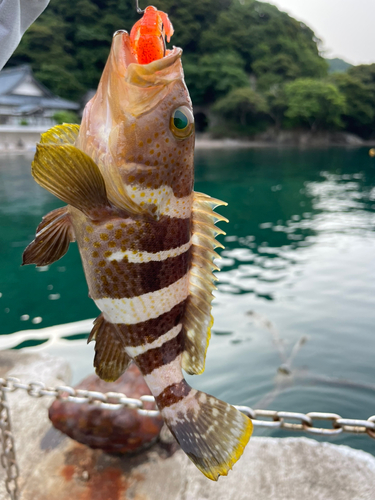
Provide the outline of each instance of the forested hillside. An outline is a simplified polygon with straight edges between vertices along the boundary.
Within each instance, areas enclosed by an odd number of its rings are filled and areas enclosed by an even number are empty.
[[[331,59],[326,59],[327,62],[329,66],[329,73],[346,73],[353,65],[339,58],[335,58]]]
[[[351,68],[347,74],[328,76],[328,63],[319,55],[318,40],[311,29],[269,4],[250,0],[157,0],[157,7],[169,14],[176,31],[171,43],[184,49],[183,61],[187,82],[194,104],[209,109],[216,132],[220,133],[223,123],[231,122],[232,133],[248,135],[264,129],[271,125],[278,127],[305,127],[315,129],[347,129],[369,138],[375,130],[375,67]],[[54,92],[63,97],[78,100],[90,89],[96,88],[107,57],[113,32],[119,29],[130,29],[139,16],[135,10],[133,0],[51,0],[49,7],[27,32],[8,65],[31,64],[36,77]],[[366,105],[362,105],[360,96],[363,91],[366,95]]]

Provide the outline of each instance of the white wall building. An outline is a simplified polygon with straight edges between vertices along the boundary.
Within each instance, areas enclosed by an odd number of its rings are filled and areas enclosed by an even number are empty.
[[[49,127],[55,124],[53,117],[56,112],[63,111],[72,111],[76,112],[81,108],[79,104],[60,98],[55,95],[34,78],[31,68],[27,65],[11,68],[0,71],[0,125],[7,125],[11,126],[24,125],[28,125],[36,127]]]

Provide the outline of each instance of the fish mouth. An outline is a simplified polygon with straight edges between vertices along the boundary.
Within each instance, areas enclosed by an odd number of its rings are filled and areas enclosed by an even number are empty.
[[[147,87],[163,85],[167,85],[176,80],[181,79],[181,63],[182,49],[174,46],[172,50],[167,50],[164,57],[147,64],[140,64],[137,62],[131,47],[130,38],[129,34],[124,29],[114,32],[110,57],[112,69],[129,84],[141,87]]]
[[[129,168],[137,168],[137,164],[131,164],[130,160],[123,161],[132,156],[131,152],[140,141],[136,139],[137,133],[137,120],[147,115],[151,110],[155,110],[173,90],[175,86],[182,91],[186,90],[181,60],[182,50],[175,47],[162,58],[145,65],[137,63],[132,51],[129,34],[125,31],[118,31],[114,35],[108,60],[103,72],[96,94],[86,106],[77,143],[77,147],[90,156],[97,164],[105,180],[108,197],[113,205],[132,214],[144,214],[149,209],[140,205],[132,198],[133,192],[124,180]]]

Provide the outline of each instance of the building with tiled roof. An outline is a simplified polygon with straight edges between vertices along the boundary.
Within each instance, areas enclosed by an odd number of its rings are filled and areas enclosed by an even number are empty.
[[[38,127],[43,126],[48,127],[55,124],[53,117],[57,112],[64,111],[71,111],[76,112],[81,108],[79,104],[60,98],[47,89],[46,87],[36,80],[29,65],[18,66],[0,71],[0,125],[5,125],[16,126],[21,124],[34,126]]]

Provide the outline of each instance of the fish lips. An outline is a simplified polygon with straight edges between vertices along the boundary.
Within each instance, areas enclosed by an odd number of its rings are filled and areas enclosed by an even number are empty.
[[[132,50],[129,33],[124,30],[120,30],[114,33],[110,55],[109,59],[113,70],[123,77],[128,84],[143,87],[166,85],[176,80],[183,79],[183,74],[181,62],[182,49],[174,46],[172,50],[167,50],[165,56],[160,59],[144,65],[137,63],[136,58]]]

